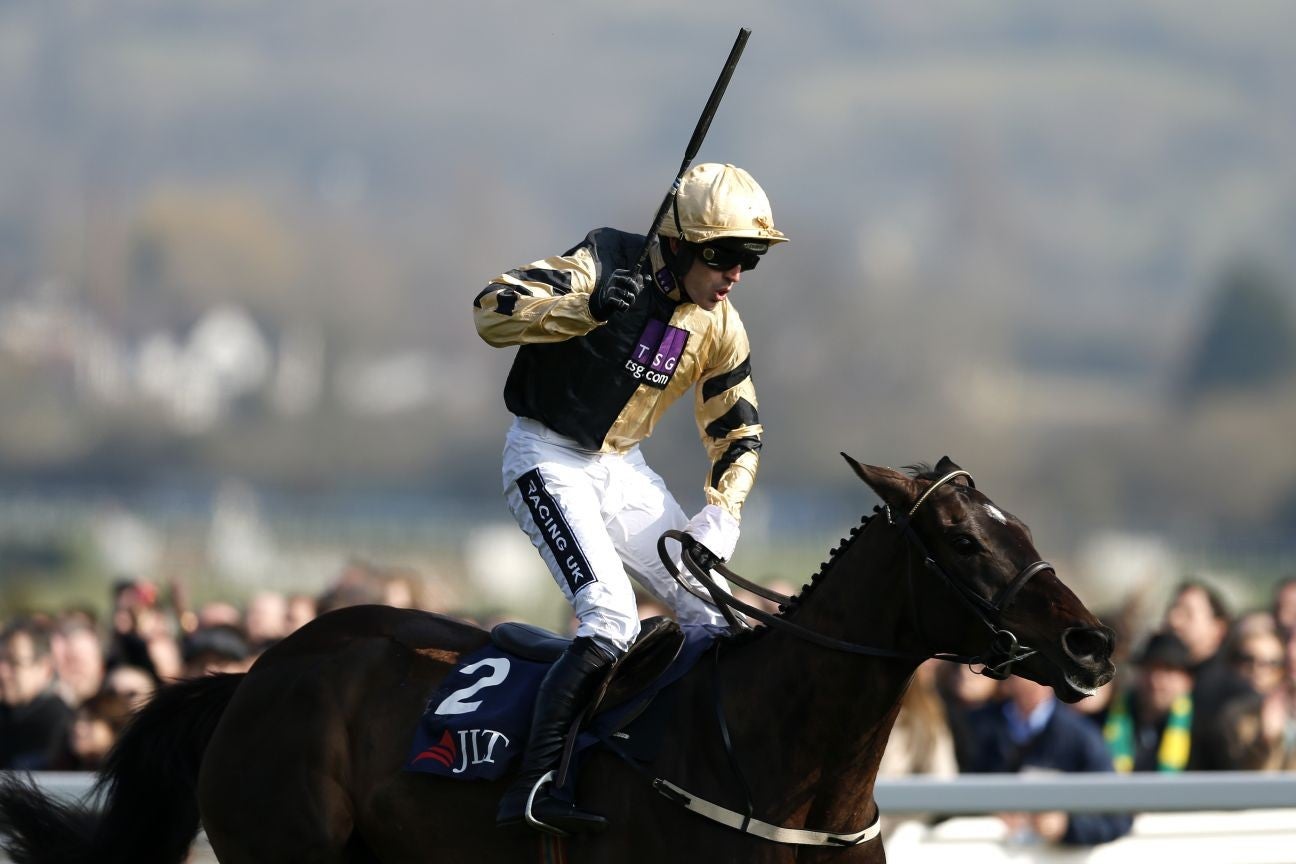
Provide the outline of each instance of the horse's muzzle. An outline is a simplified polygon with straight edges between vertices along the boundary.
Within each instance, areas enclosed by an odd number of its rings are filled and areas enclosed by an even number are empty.
[[[1111,628],[1104,626],[1092,627],[1073,627],[1064,631],[1061,638],[1062,649],[1067,658],[1078,667],[1073,674],[1067,677],[1078,679],[1088,685],[1081,689],[1096,689],[1111,680],[1115,671],[1111,658],[1114,649],[1115,635]]]

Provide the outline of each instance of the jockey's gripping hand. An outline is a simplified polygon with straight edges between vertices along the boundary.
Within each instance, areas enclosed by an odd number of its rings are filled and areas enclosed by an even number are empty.
[[[733,554],[740,531],[738,522],[734,517],[722,508],[713,504],[708,504],[689,522],[684,531],[691,541],[690,552],[699,565],[709,571],[718,564],[728,560]]]
[[[623,269],[618,269],[612,273],[606,282],[591,293],[589,300],[589,306],[592,316],[599,321],[606,321],[615,315],[632,307],[643,289],[642,275]]]
[[[699,541],[688,538],[688,551],[691,557],[703,571],[708,573],[724,561]]]

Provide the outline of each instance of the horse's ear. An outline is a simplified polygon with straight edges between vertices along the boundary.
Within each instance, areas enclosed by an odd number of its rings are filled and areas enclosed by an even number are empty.
[[[891,468],[865,465],[858,462],[843,452],[842,456],[851,466],[857,475],[868,484],[883,501],[894,510],[902,513],[907,511],[917,499],[919,494],[918,485],[913,479]]]
[[[946,475],[952,472],[963,470],[960,466],[953,461],[948,455],[942,457],[935,467],[935,472],[940,475]],[[970,477],[963,476],[955,479],[953,482],[976,488]]]

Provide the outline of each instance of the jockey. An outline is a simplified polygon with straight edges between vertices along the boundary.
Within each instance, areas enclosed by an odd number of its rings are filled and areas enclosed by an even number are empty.
[[[719,561],[730,558],[738,538],[741,507],[755,479],[762,434],[751,373],[748,336],[728,295],[771,245],[788,240],[774,226],[768,198],[750,174],[736,166],[707,163],[690,168],[639,272],[631,272],[646,238],[609,228],[596,229],[564,255],[542,259],[497,276],[473,301],[478,335],[493,347],[520,346],[505,385],[505,403],[515,417],[506,439],[503,457],[503,489],[514,518],[535,545],[580,622],[571,645],[542,681],[522,768],[499,806],[497,825],[523,824],[532,790],[531,818],[557,833],[602,829],[606,820],[549,794],[542,778],[558,766],[566,732],[611,667],[637,637],[640,624],[630,577],[670,608],[680,623],[724,627],[720,612],[678,585],[660,561],[655,546],[665,530],[682,530]],[[711,463],[705,485],[705,507],[690,520],[640,452],[639,443],[649,436],[664,410],[692,386],[698,428]]]

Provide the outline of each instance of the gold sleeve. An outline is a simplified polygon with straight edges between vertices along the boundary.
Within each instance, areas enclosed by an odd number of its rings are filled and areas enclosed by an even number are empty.
[[[580,247],[568,255],[547,258],[509,271],[495,278],[474,300],[474,318],[477,331],[484,341],[495,347],[534,343],[556,342],[586,334],[601,324],[589,312],[589,295],[596,283],[596,267],[593,257],[587,248]]]
[[[738,520],[742,505],[755,482],[763,429],[759,422],[757,397],[751,375],[750,348],[745,330],[731,304],[726,304],[725,321],[710,360],[696,386],[695,397],[695,415],[703,443],[711,463],[705,487],[706,503],[720,505]]]

